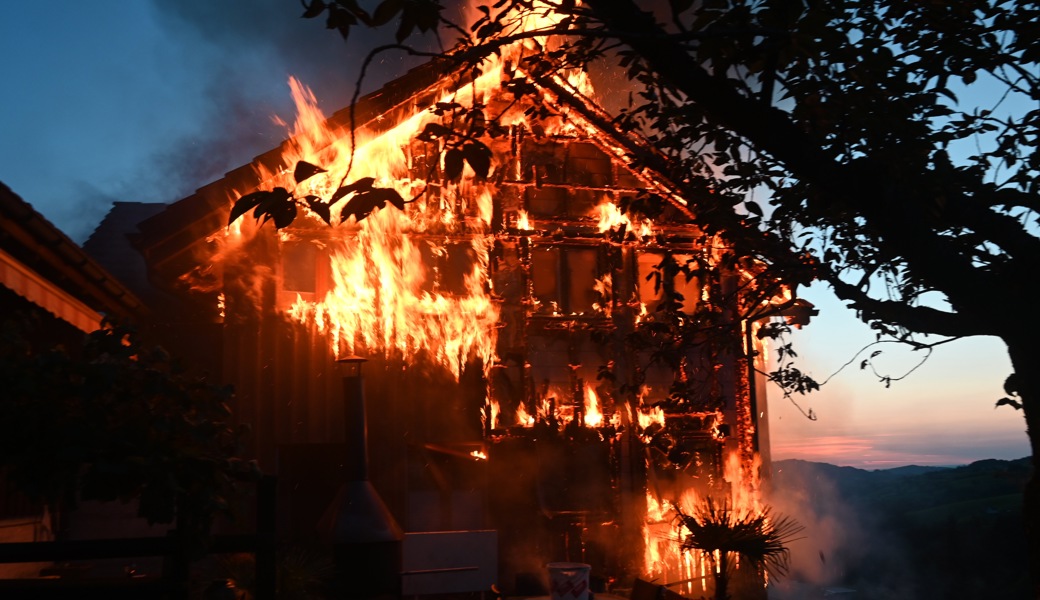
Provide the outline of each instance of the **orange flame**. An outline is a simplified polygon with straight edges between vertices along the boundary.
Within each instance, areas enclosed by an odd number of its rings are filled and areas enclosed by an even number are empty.
[[[619,207],[610,200],[606,199],[594,208],[594,213],[598,220],[597,227],[600,232],[605,232],[613,230],[623,225],[630,231],[636,232],[639,237],[644,238],[654,235],[654,232],[651,221],[647,219],[642,219],[637,222],[633,222],[631,218],[623,213]]]

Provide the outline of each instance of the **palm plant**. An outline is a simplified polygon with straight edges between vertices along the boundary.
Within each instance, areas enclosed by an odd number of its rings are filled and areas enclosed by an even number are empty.
[[[805,528],[791,518],[783,516],[774,517],[769,507],[759,510],[739,510],[734,508],[728,499],[720,503],[709,496],[688,513],[683,510],[678,503],[674,503],[677,517],[687,532],[680,535],[680,547],[684,550],[698,550],[704,553],[712,567],[716,600],[729,600],[728,588],[735,557],[751,566],[759,573],[764,571],[775,577],[784,576],[789,570],[789,550],[787,546]]]

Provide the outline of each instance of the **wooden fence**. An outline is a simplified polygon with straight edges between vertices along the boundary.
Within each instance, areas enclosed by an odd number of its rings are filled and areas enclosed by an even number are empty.
[[[189,593],[190,558],[175,528],[168,536],[134,538],[0,543],[0,563],[45,562],[141,557],[165,557],[164,573],[159,577],[95,580],[88,578],[45,578],[0,580],[0,596],[6,600],[20,597],[37,599],[98,597],[105,598],[167,598],[171,600],[187,600]],[[215,535],[207,547],[208,554],[252,553],[255,558],[255,600],[274,600],[276,581],[276,477],[266,475],[257,484],[256,533]]]

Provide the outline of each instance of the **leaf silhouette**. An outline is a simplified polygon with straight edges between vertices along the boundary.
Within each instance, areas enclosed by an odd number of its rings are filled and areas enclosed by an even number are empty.
[[[300,17],[305,18],[314,18],[320,15],[325,10],[326,6],[323,0],[312,0],[311,4],[305,4],[305,13]]]
[[[418,140],[426,142],[432,142],[450,135],[453,133],[452,129],[439,123],[428,123],[421,133],[416,136]]]
[[[464,165],[464,155],[463,151],[457,148],[453,148],[445,153],[444,164],[444,174],[447,179],[452,180],[456,179],[461,175]]]
[[[329,203],[334,204],[342,198],[352,193],[356,193],[370,190],[375,180],[373,177],[366,177],[341,187],[336,190],[332,196]]]
[[[490,170],[492,155],[491,150],[484,144],[480,142],[469,142],[463,146],[462,151],[465,158],[478,176],[482,178],[486,178]]]
[[[1018,410],[1022,410],[1023,407],[1021,403],[1011,398],[1005,397],[998,400],[995,405],[995,408],[1004,405],[1009,405]]]
[[[297,162],[297,164],[294,170],[294,178],[296,183],[300,183],[317,174],[327,172],[327,170],[302,160]]]
[[[273,220],[276,228],[281,229],[289,226],[295,219],[297,215],[297,208],[295,202],[282,202],[274,205],[268,212],[270,216]]]
[[[296,205],[289,191],[284,188],[278,187],[271,190],[262,190],[243,196],[236,201],[232,208],[228,223],[229,227],[235,221],[251,209],[255,209],[253,215],[258,220],[263,216],[272,217],[271,212],[276,207],[283,204]]]
[[[403,211],[404,205],[404,200],[397,191],[391,188],[372,188],[357,193],[354,197],[349,200],[341,212],[340,222],[346,221],[350,216],[354,216],[356,221],[360,222],[376,209],[382,207],[388,202]]]
[[[322,200],[318,196],[310,195],[304,198],[309,209],[320,217],[327,224],[331,224],[331,206]]]

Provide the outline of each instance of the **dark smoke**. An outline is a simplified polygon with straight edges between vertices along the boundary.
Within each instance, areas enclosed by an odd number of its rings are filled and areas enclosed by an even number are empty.
[[[346,41],[335,31],[326,29],[322,19],[302,19],[303,8],[298,0],[246,0],[214,2],[210,0],[153,0],[152,5],[158,24],[167,31],[172,42],[183,45],[184,52],[196,57],[201,54],[205,69],[198,74],[205,92],[205,110],[195,129],[172,141],[167,150],[156,156],[147,182],[134,182],[134,187],[156,190],[144,199],[168,202],[179,199],[277,145],[286,138],[286,128],[274,121],[275,116],[291,123],[295,115],[288,87],[288,78],[293,75],[314,91],[320,107],[327,115],[349,105],[364,56],[376,46],[393,42],[394,22],[379,31],[357,26]],[[397,50],[382,54],[367,73],[361,95],[373,91],[421,62]],[[428,36],[411,41],[433,49],[436,40]]]

